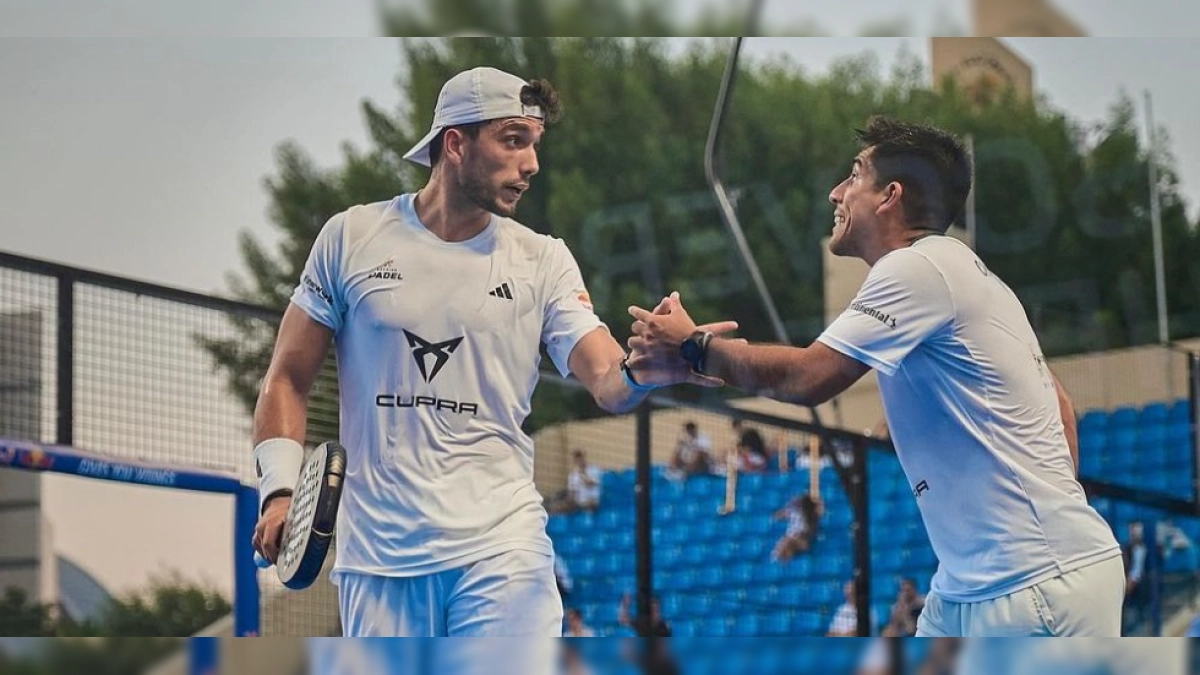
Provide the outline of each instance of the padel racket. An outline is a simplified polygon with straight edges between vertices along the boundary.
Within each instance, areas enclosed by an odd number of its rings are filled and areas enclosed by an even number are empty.
[[[276,563],[278,578],[288,589],[299,590],[309,587],[320,574],[334,533],[341,494],[343,489],[346,466],[346,450],[336,442],[326,442],[311,452],[303,465],[298,483],[294,492],[281,538],[279,554]],[[266,561],[259,559],[259,566],[263,567]]]

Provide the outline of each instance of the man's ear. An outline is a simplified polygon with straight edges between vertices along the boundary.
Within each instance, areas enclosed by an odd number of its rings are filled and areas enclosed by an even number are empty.
[[[881,194],[881,201],[877,211],[883,211],[901,208],[901,201],[903,196],[904,188],[902,184],[896,181],[892,181],[885,186]]]
[[[443,158],[450,161],[456,165],[462,164],[465,154],[465,146],[471,140],[461,129],[451,128],[445,131],[443,135]]]

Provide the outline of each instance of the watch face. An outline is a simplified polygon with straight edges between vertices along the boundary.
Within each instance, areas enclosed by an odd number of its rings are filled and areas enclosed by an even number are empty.
[[[699,357],[700,347],[694,338],[689,338],[681,344],[681,354],[684,359],[690,362],[694,362]]]

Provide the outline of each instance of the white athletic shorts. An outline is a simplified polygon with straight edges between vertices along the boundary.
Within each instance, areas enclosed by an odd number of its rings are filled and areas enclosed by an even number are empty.
[[[1033,637],[1046,636],[1079,637],[1120,637],[1121,615],[1125,584],[1124,563],[1119,555],[995,599],[972,603],[956,603],[944,600],[934,592],[927,594],[925,607],[918,620],[917,637]]]
[[[350,573],[337,574],[343,636],[353,637],[561,637],[563,616],[562,602],[555,581],[552,557],[538,552],[516,550],[503,553],[461,568],[419,577],[387,577]]]

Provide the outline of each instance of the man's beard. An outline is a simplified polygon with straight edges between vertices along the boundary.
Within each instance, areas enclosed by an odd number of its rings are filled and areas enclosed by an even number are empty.
[[[459,177],[458,187],[469,201],[478,207],[488,212],[504,217],[513,217],[516,212],[516,205],[509,206],[501,202],[498,196],[498,190],[492,188],[487,181],[486,174],[469,162]]]

